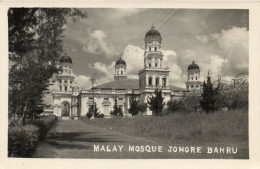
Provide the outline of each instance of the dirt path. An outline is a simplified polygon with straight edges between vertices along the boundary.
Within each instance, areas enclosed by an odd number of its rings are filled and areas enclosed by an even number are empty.
[[[47,136],[46,142],[38,146],[33,156],[37,158],[95,158],[99,159],[124,158],[140,158],[144,159],[148,158],[152,159],[161,158],[223,158],[239,158],[238,154],[234,155],[228,154],[220,154],[208,155],[206,152],[206,147],[202,147],[202,152],[205,148],[205,153],[190,153],[180,152],[176,153],[172,152],[168,152],[168,149],[171,144],[162,143],[158,143],[157,141],[126,135],[112,130],[96,127],[79,120],[69,120],[65,121],[58,121],[56,125],[51,129]],[[129,147],[133,148],[133,146],[137,147],[135,150],[138,150],[139,146],[144,146],[149,144],[148,150],[156,147],[156,152],[133,152]],[[161,153],[158,146],[162,147]],[[171,145],[174,146],[179,146],[177,145]]]

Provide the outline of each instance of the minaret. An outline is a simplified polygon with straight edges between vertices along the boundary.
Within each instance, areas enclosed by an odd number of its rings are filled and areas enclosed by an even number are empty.
[[[163,55],[161,51],[161,45],[162,39],[160,33],[156,30],[154,26],[152,26],[150,30],[146,33],[144,41],[145,41],[144,63],[144,69],[139,72],[139,87],[142,88],[168,88],[169,86],[168,81],[169,71],[168,69],[163,67]]]
[[[144,66],[145,68],[149,67],[152,68],[161,68],[162,66],[163,56],[161,50],[161,45],[162,39],[160,33],[152,26],[150,31],[147,32],[144,41],[145,41],[145,45],[144,62]]]
[[[119,59],[119,60],[116,61],[115,68],[114,80],[116,81],[124,79],[127,79],[127,75],[126,68],[127,67],[126,63],[122,58],[121,56]]]
[[[198,65],[196,64],[194,60],[193,59],[192,65],[191,63],[188,67],[187,74],[188,72],[187,76],[186,89],[192,91],[197,91],[201,90],[200,73],[200,69]]]
[[[169,70],[163,66],[163,55],[161,51],[162,38],[160,34],[155,28],[153,25],[150,30],[146,33],[144,41],[145,42],[144,63],[144,67],[143,69],[139,71],[139,87],[140,101],[143,102],[147,102],[148,97],[152,96],[156,88],[161,89],[163,94],[164,100],[167,103],[170,99],[170,94],[171,92],[169,88]],[[147,110],[147,115],[151,115],[151,114],[150,110]]]
[[[68,56],[66,54],[60,58],[60,61],[59,66],[61,67],[61,71],[59,75],[57,75],[57,79],[59,82],[59,91],[62,92],[71,92],[72,90],[75,77],[74,76],[72,73],[72,59]]]

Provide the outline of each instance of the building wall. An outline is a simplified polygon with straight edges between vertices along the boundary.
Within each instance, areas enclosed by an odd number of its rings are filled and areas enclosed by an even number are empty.
[[[61,108],[62,110],[62,104],[65,102],[69,103],[70,107],[70,117],[71,115],[71,111],[72,113],[71,106],[71,96],[67,96],[61,95],[62,96],[58,96],[54,97],[54,113],[53,111],[54,115],[58,116],[56,117],[61,117],[62,115]]]

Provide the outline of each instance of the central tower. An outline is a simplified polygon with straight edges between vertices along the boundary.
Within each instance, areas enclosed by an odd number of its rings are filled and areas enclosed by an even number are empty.
[[[146,33],[144,41],[145,42],[144,63],[144,67],[143,69],[139,71],[139,85],[140,101],[146,103],[147,103],[147,99],[152,96],[156,88],[161,89],[163,94],[165,104],[166,102],[170,100],[170,94],[171,92],[169,88],[169,79],[168,79],[170,71],[166,68],[163,67],[163,55],[161,51],[161,47],[162,39],[160,33],[156,30],[154,26],[152,26],[150,30]],[[152,113],[148,108],[147,113],[147,115],[151,115]]]

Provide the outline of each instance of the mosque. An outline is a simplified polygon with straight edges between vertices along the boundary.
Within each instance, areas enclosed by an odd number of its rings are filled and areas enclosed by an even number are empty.
[[[128,79],[127,74],[127,64],[121,57],[116,62],[115,67],[114,80],[110,82],[95,86],[89,90],[79,89],[74,80],[75,78],[72,72],[72,59],[66,55],[61,57],[59,64],[63,70],[55,77],[59,85],[59,89],[52,92],[53,102],[53,114],[64,119],[76,118],[85,116],[89,110],[95,104],[100,112],[106,117],[111,117],[110,113],[113,109],[115,99],[117,99],[117,103],[122,109],[125,117],[129,115],[128,109],[130,108],[129,98],[133,91],[139,99],[139,103],[146,103],[148,98],[152,96],[156,88],[161,89],[166,104],[169,100],[179,99],[184,93],[201,90],[200,73],[200,67],[193,61],[188,67],[187,74],[186,89],[180,88],[169,84],[169,74],[170,72],[168,68],[164,67],[163,62],[163,55],[161,51],[162,38],[159,32],[152,26],[150,30],[146,33],[144,41],[145,42],[144,63],[144,68],[138,72],[139,79]],[[152,115],[152,112],[148,108],[144,115]]]

